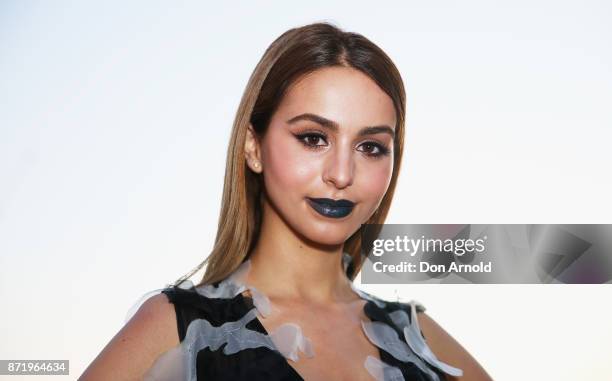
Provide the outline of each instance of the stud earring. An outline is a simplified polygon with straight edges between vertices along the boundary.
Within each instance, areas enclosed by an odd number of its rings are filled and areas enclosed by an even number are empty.
[[[260,165],[259,162],[256,162],[253,164],[255,168],[259,168]]]

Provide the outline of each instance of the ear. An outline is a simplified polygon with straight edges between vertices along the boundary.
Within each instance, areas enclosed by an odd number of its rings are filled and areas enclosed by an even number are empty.
[[[244,149],[245,153],[246,162],[249,167],[253,172],[258,173],[262,173],[261,150],[260,143],[257,135],[254,130],[252,125],[249,123],[246,136]]]

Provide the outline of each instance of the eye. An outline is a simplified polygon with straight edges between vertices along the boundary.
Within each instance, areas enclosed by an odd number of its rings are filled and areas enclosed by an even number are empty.
[[[308,132],[300,134],[295,134],[296,139],[306,147],[306,148],[316,150],[327,145],[327,137],[325,134],[316,132]],[[366,150],[359,150],[365,153],[368,157],[377,158],[388,155],[392,151],[384,145],[380,143],[372,141],[368,141],[360,145],[360,147],[364,147]]]
[[[383,145],[375,142],[365,142],[359,147],[365,147],[365,152],[368,156],[375,157],[379,157],[388,155],[390,153],[390,149],[389,149]]]
[[[322,134],[318,133],[305,133],[303,134],[299,134],[295,135],[298,140],[308,148],[316,149],[319,147],[324,146],[316,143],[319,143],[322,141],[326,143],[326,136]]]

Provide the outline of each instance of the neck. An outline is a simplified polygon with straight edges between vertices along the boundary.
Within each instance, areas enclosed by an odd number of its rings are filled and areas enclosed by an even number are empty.
[[[342,264],[343,244],[335,245],[322,245],[311,241],[292,230],[266,201],[264,207],[262,222],[258,242],[250,254],[251,266],[246,282],[265,294],[272,300],[290,300],[318,304],[326,304],[350,301],[355,299],[355,293],[350,289],[351,282],[345,274]]]

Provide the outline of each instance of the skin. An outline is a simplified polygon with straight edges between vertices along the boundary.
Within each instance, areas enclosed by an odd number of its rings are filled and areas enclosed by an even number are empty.
[[[252,171],[262,173],[265,186],[264,210],[260,239],[251,254],[251,269],[246,282],[266,294],[272,302],[272,315],[260,321],[269,333],[284,322],[293,322],[299,325],[313,344],[315,354],[313,358],[302,357],[291,365],[307,380],[323,379],[372,380],[364,366],[356,366],[356,359],[364,359],[369,355],[379,358],[377,349],[367,339],[361,329],[360,320],[369,320],[363,313],[364,301],[351,290],[349,281],[342,271],[341,259],[344,243],[378,208],[390,184],[393,168],[393,135],[382,132],[365,136],[358,134],[363,127],[387,125],[393,130],[397,120],[392,100],[368,76],[352,68],[332,67],[317,70],[292,85],[273,116],[265,136],[257,137],[250,126],[245,145],[247,162]],[[419,313],[419,324],[431,348],[440,360],[464,369],[462,380],[491,380],[483,368],[447,333],[427,314]],[[307,203],[306,197],[322,197],[351,200],[356,204],[352,213],[339,220],[318,215]],[[337,123],[337,130],[333,131],[312,120],[303,120],[293,123],[287,121],[305,113],[314,114]],[[305,132],[321,135],[304,137]],[[385,155],[375,155],[386,150],[390,151]]]
[[[272,303],[272,315],[259,320],[269,333],[285,322],[296,322],[311,341],[315,356],[287,362],[306,380],[373,380],[362,364],[367,356],[379,358],[378,349],[367,340],[361,328],[361,320],[369,321],[363,310],[365,301],[353,292],[341,266],[342,245],[377,209],[389,186],[393,168],[392,135],[380,132],[374,135],[358,136],[363,127],[385,125],[394,128],[396,121],[392,101],[369,77],[352,68],[324,68],[310,74],[292,85],[273,116],[266,134],[260,141],[250,126],[244,147],[249,167],[263,176],[266,190],[260,239],[251,254],[251,267],[246,282],[266,294]],[[140,380],[160,355],[180,344],[174,307],[163,293],[148,299],[91,363],[78,380]],[[440,360],[463,369],[465,374],[460,380],[492,380],[469,353],[424,312],[418,316],[421,329],[430,347]],[[341,219],[331,219],[317,214],[306,202],[306,196],[350,200],[356,203],[352,213]],[[315,114],[337,123],[337,131],[332,131],[313,121],[286,122],[294,117],[305,113]],[[376,157],[370,155],[380,152],[377,144],[390,150],[389,154]],[[324,138],[295,136],[306,132],[321,134]]]

